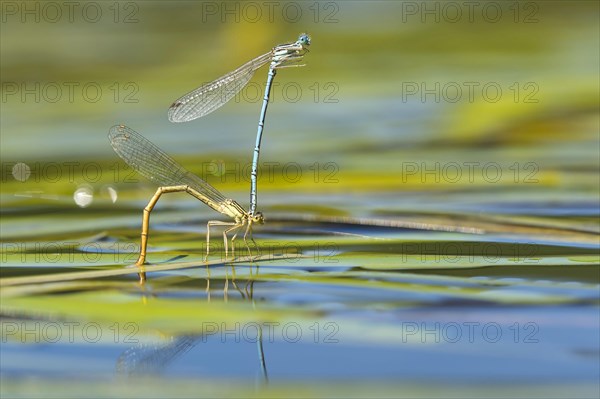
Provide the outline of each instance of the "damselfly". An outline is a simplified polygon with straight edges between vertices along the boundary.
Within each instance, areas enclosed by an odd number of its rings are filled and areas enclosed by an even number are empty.
[[[115,152],[131,167],[160,186],[143,211],[140,253],[136,265],[144,265],[146,258],[146,252],[149,233],[149,224],[150,214],[161,196],[166,193],[185,192],[200,200],[216,211],[232,218],[234,222],[214,221],[208,221],[206,242],[207,246],[206,259],[209,255],[210,243],[210,226],[228,226],[223,233],[226,260],[228,256],[228,233],[234,233],[231,242],[232,253],[234,253],[234,241],[241,227],[246,226],[243,239],[250,255],[251,253],[247,239],[250,239],[255,247],[257,246],[252,236],[252,225],[256,223],[263,224],[264,220],[262,213],[249,214],[235,201],[226,197],[204,180],[187,170],[154,144],[132,129],[123,125],[115,125],[109,131],[110,142]]]
[[[272,50],[249,61],[235,70],[209,83],[205,84],[180,98],[171,105],[167,116],[171,122],[186,122],[199,118],[212,112],[226,103],[244,88],[258,69],[270,61],[270,66],[258,126],[256,141],[253,158],[251,177],[251,190],[249,215],[255,215],[257,203],[257,170],[263,129],[272,85],[277,69],[288,67],[304,66],[299,64],[311,43],[310,37],[306,34],[301,34],[296,42],[276,46]]]

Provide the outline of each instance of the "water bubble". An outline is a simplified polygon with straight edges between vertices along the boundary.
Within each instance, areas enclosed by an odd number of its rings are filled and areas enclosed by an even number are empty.
[[[118,198],[118,194],[117,190],[113,187],[112,186],[108,186],[105,188],[110,198],[112,203],[114,203],[116,202]]]
[[[92,203],[93,199],[93,191],[91,187],[87,186],[80,186],[74,193],[73,198],[75,203],[80,207],[84,208],[88,206]]]
[[[31,174],[31,171],[30,166],[24,163],[20,162],[14,165],[12,169],[12,174],[15,179],[19,181],[24,182],[28,180]]]

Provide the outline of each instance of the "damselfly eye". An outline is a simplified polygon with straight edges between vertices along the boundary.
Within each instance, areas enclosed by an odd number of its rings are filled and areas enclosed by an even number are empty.
[[[307,46],[311,44],[311,40],[309,36],[306,34],[301,34],[298,40],[300,43]]]
[[[253,217],[253,222],[255,223],[264,224],[264,217],[262,213],[261,212],[257,212]]]

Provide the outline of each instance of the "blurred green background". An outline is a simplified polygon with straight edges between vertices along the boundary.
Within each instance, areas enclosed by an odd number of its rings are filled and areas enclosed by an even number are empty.
[[[598,395],[599,173],[599,6],[597,1],[396,2],[390,1],[205,2],[199,1],[41,2],[3,1],[0,43],[2,188],[1,193],[3,355],[1,369],[3,396],[143,396],[250,395],[333,396],[544,396],[585,397]],[[138,287],[135,274],[122,275],[122,266],[135,261],[141,213],[156,187],[127,168],[113,152],[106,136],[110,127],[121,122],[138,131],[224,193],[247,207],[249,196],[249,167],[267,70],[260,69],[245,90],[217,112],[187,124],[171,124],[166,118],[168,106],[180,96],[282,43],[294,41],[304,31],[313,39],[303,67],[278,71],[262,144],[259,205],[268,223],[254,230],[258,243],[274,260],[204,268],[202,259],[205,222],[220,216],[184,194],[163,197],[152,216],[149,262],[178,269],[152,273],[146,286]],[[281,340],[263,344],[270,385],[253,344],[204,341],[202,322],[241,323],[250,321],[298,322],[305,334],[314,323],[332,323],[339,328],[339,345]],[[145,348],[132,350],[123,342],[89,345],[88,341],[49,343],[23,336],[22,323],[61,321],[97,322],[106,331],[114,323],[134,323]],[[466,322],[497,323],[505,335],[496,347],[485,339],[434,342],[400,340],[415,322],[420,332]],[[302,260],[278,258],[289,247],[304,255]],[[528,345],[513,332],[535,332],[536,343]],[[79,271],[100,271],[98,276],[61,274]],[[94,359],[81,366],[81,356]]]

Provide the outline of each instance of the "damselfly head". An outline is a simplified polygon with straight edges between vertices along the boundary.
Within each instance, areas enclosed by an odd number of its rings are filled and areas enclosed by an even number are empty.
[[[252,223],[264,224],[264,217],[262,213],[260,212],[256,212],[251,218]]]
[[[304,33],[302,33],[299,37],[297,41],[297,43],[298,43],[304,46],[310,46],[311,42],[310,36],[308,34]]]

